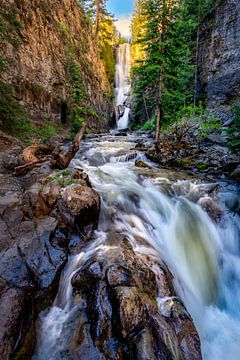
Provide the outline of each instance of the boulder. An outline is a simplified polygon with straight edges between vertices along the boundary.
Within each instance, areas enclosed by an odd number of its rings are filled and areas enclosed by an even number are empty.
[[[235,181],[239,183],[240,183],[240,165],[238,165],[230,175],[230,178]]]
[[[184,359],[201,359],[200,341],[192,320],[184,306],[175,293],[173,285],[173,279],[165,264],[148,256],[136,254],[129,241],[119,234],[109,233],[107,243],[106,252],[94,254],[72,278],[74,305],[85,302],[85,308],[78,315],[79,320],[85,318],[84,324],[80,328],[79,340],[71,344],[71,356],[76,358],[82,343],[83,339],[89,339],[87,334],[91,334],[95,350],[90,346],[91,352],[98,354],[96,358],[111,359],[171,359],[175,358]],[[74,324],[74,334],[77,334],[77,329]],[[67,344],[65,352],[69,351]]]
[[[26,296],[23,290],[16,288],[9,288],[0,296],[0,316],[1,320],[0,325],[0,351],[2,359],[7,360],[11,358],[12,353],[13,349],[17,346],[19,339],[19,335],[21,332],[22,323],[26,304]]]
[[[152,167],[143,161],[141,160],[136,160],[135,162],[135,166],[138,167],[143,168],[147,168],[151,169]]]
[[[73,184],[61,190],[59,198],[57,203],[58,205],[59,212],[64,222],[72,226],[76,225],[82,227],[92,224],[97,225],[99,216],[100,208],[100,198],[97,192],[93,189],[89,187],[78,184]]]

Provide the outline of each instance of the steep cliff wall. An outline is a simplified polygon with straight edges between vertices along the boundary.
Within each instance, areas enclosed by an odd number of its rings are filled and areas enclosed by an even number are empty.
[[[213,108],[217,108],[222,105],[226,108],[230,107],[240,101],[240,0],[221,0],[216,3],[215,8],[212,14],[205,19],[202,25],[200,37],[200,43],[198,63],[199,65],[199,95],[207,96],[209,107]]]
[[[82,110],[82,116],[87,118],[90,128],[100,128],[107,124],[106,119],[110,117],[111,107],[111,87],[103,65],[100,59],[96,44],[81,7],[76,0],[8,0],[1,2],[1,6],[16,6],[18,17],[22,24],[22,28],[20,32],[21,44],[17,50],[10,46],[5,47],[4,51],[12,60],[8,71],[3,75],[6,82],[19,85],[16,96],[28,113],[30,120],[39,126],[45,117],[66,123],[68,116],[75,104],[77,96]]]

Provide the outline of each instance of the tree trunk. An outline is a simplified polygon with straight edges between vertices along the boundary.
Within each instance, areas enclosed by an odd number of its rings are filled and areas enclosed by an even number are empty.
[[[79,149],[80,145],[80,143],[84,135],[86,127],[85,123],[80,129],[74,139],[70,146],[66,149],[66,151],[60,149],[57,153],[53,154],[55,155],[55,159],[52,161],[53,167],[54,167],[62,169],[68,168],[67,167]]]
[[[201,7],[200,0],[198,0],[198,25],[197,32],[196,45],[195,62],[195,66],[194,83],[194,107],[196,107],[197,103],[197,90],[198,72],[198,62],[199,50],[199,46],[200,28],[200,23],[201,11]]]
[[[158,143],[160,138],[160,132],[163,114],[162,107],[162,103],[163,83],[164,78],[163,65],[163,60],[161,59],[159,78],[158,89],[157,103],[156,116],[157,116],[156,123],[156,134],[155,139],[156,143]],[[165,0],[163,0],[162,19],[161,25],[159,28],[160,33],[159,40],[160,49],[159,50],[162,55],[163,53],[162,42],[164,41],[165,21],[165,17],[166,13],[165,10],[166,4]]]
[[[95,28],[95,32],[94,35],[96,39],[98,36],[99,29],[100,17],[100,0],[95,0],[96,12]]]

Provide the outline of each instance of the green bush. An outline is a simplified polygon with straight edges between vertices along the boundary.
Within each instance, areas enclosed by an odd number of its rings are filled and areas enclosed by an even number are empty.
[[[240,105],[237,105],[234,110],[235,114],[234,120],[231,126],[227,129],[228,147],[234,152],[238,152],[240,149]]]
[[[222,125],[221,121],[217,118],[210,115],[207,115],[205,118],[201,119],[200,123],[199,136],[200,139],[203,140],[207,137],[207,135],[213,132],[217,132],[221,130],[222,129]]]
[[[156,116],[155,114],[150,118],[152,119],[150,119],[143,125],[143,129],[145,130],[149,130],[154,131],[156,126]]]

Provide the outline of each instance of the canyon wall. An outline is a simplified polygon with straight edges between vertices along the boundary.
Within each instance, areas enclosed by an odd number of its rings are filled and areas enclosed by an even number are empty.
[[[111,102],[112,90],[89,25],[81,7],[76,0],[1,0],[1,6],[15,6],[17,10],[17,17],[21,23],[20,37],[21,41],[20,47],[17,49],[8,44],[0,51],[11,58],[11,64],[8,71],[4,75],[4,81],[17,85],[16,97],[26,110],[31,121],[39,126],[47,118],[66,123],[72,106],[71,101],[77,81],[77,90],[82,93],[81,106],[85,108],[84,115],[87,119],[90,128],[102,128],[107,124],[107,120],[111,116],[112,106]]]
[[[221,108],[227,110],[232,108],[235,104],[240,102],[240,0],[221,0],[216,3],[214,11],[204,21],[201,28],[199,54],[198,60],[199,68],[199,84],[198,95],[204,98],[207,97],[208,104],[210,108]]]

